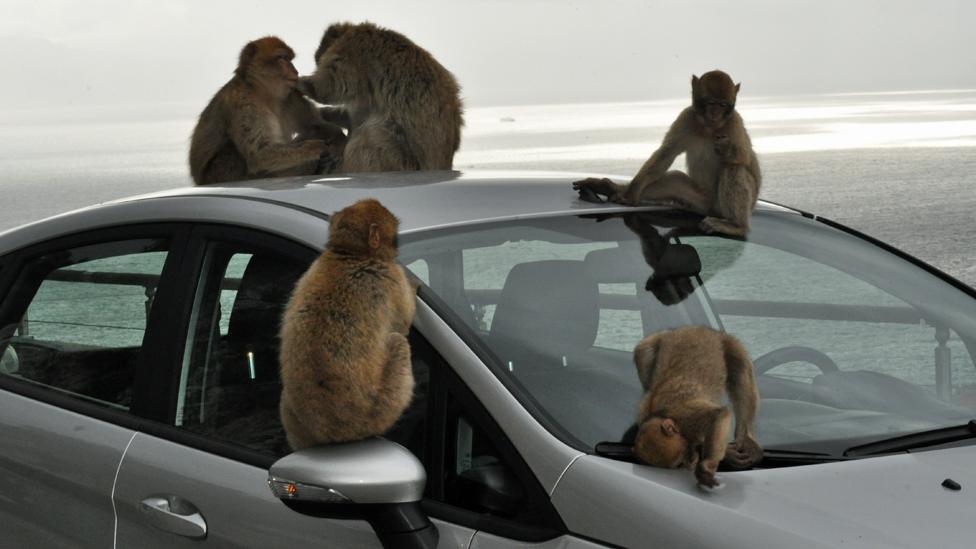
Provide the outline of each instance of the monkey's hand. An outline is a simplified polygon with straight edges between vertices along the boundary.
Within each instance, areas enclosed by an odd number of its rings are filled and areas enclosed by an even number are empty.
[[[715,460],[700,460],[695,470],[695,475],[699,485],[711,488],[716,486],[719,484],[716,478],[716,473],[718,464]]]
[[[299,78],[296,88],[300,93],[308,97],[313,98],[315,97],[315,93],[314,86],[310,77],[308,76],[304,76]]]
[[[318,157],[328,149],[328,145],[324,140],[318,139],[310,139],[301,142],[299,145],[300,150],[312,157]]]
[[[726,161],[731,161],[738,157],[738,148],[731,140],[727,134],[719,134],[715,136],[713,143],[713,148],[716,155],[720,158]]]
[[[763,450],[756,440],[751,437],[747,437],[739,441],[733,441],[728,445],[723,463],[734,469],[745,469],[753,466],[761,461],[763,456]]]

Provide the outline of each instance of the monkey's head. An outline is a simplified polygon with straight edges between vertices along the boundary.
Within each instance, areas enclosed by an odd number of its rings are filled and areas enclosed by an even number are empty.
[[[734,84],[730,76],[721,70],[714,70],[703,74],[701,78],[692,75],[692,93],[693,103],[699,123],[706,127],[713,129],[718,129],[724,126],[734,111],[737,94],[740,88],[740,84]]]
[[[319,46],[314,55],[315,63],[317,67],[322,56],[336,41],[340,37],[349,30],[355,27],[355,23],[343,22],[341,23],[335,23],[329,26],[324,33]]]
[[[276,98],[283,99],[298,84],[298,73],[291,61],[295,58],[294,51],[282,40],[273,36],[268,36],[248,43],[241,51],[235,74],[252,84],[263,87]]]
[[[643,462],[653,466],[672,469],[683,468],[693,470],[698,463],[698,453],[695,449],[681,433],[675,421],[671,418],[651,417],[640,425],[635,441],[633,449],[634,454]]]
[[[398,250],[397,235],[399,222],[395,216],[376,199],[363,199],[333,214],[330,219],[330,227],[327,248],[333,252],[359,256],[372,256],[391,260],[395,258]]]
[[[341,23],[330,26],[325,32],[316,54],[317,64],[315,74],[302,78],[301,91],[318,102],[328,104],[341,104],[352,110],[367,110],[386,109],[394,105],[401,109],[406,104],[434,101],[432,94],[446,86],[456,86],[448,72],[437,63],[429,53],[398,32],[366,22],[357,24]],[[451,84],[444,84],[441,80],[451,78]]]

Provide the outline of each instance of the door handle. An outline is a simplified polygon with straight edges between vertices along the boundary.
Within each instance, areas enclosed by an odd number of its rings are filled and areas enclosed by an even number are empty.
[[[198,539],[206,538],[207,533],[207,525],[205,519],[194,505],[185,499],[174,495],[155,495],[142,500],[139,507],[145,519],[156,528],[189,538]]]

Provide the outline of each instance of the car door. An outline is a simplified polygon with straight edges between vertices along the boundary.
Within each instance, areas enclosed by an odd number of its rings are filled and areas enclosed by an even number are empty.
[[[139,385],[152,384],[145,374],[152,371],[156,356],[147,327],[165,313],[163,305],[171,296],[171,278],[183,236],[174,226],[133,226],[76,235],[28,247],[6,258],[0,286],[0,438],[0,517],[4,547],[112,547],[115,522],[111,493],[121,457],[134,436],[139,416],[151,408],[151,403],[132,399]]]
[[[375,534],[365,520],[308,517],[290,510],[268,489],[268,466],[289,452],[278,416],[280,389],[277,349],[277,336],[280,314],[295,282],[317,255],[313,250],[267,234],[236,228],[209,226],[195,229],[180,278],[185,281],[185,308],[169,344],[180,352],[167,382],[158,390],[172,396],[165,420],[148,424],[133,438],[119,470],[115,498],[119,518],[118,547],[269,547],[304,546],[327,547],[381,547]],[[441,547],[466,547],[474,533],[472,529],[437,520]]]

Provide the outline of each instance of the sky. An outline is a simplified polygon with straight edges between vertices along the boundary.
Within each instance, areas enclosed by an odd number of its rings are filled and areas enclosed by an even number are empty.
[[[664,0],[548,1],[544,0],[314,1],[134,1],[0,0],[0,68],[5,76],[0,92],[0,111],[79,106],[111,106],[118,113],[129,112],[117,107],[188,103],[201,106],[230,77],[240,48],[249,40],[273,33],[295,48],[299,72],[312,72],[312,56],[323,31],[331,22],[368,20],[401,32],[429,51],[459,78],[467,106],[600,102],[686,97],[690,76],[720,67],[742,83],[742,92],[757,96],[871,91],[976,88],[972,51],[976,51],[976,2],[964,0],[887,1],[831,0],[806,1],[744,0],[733,2]]]

